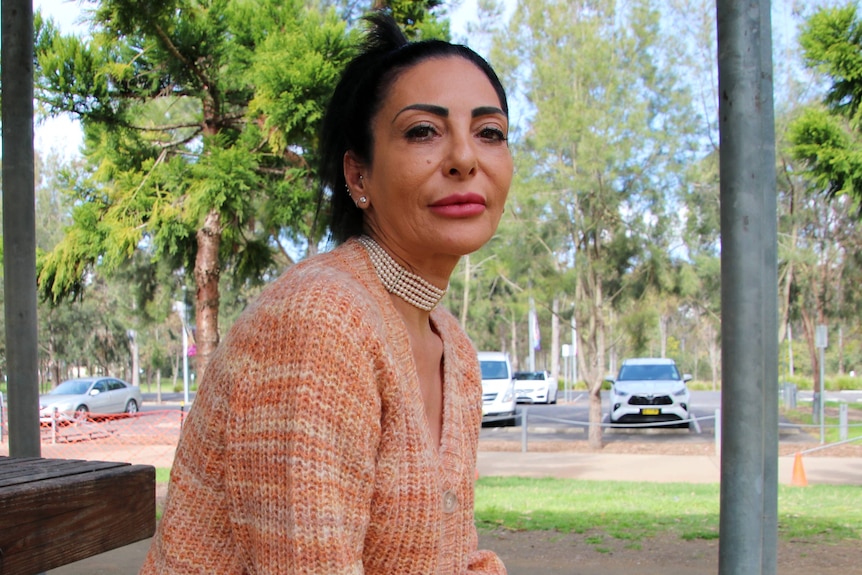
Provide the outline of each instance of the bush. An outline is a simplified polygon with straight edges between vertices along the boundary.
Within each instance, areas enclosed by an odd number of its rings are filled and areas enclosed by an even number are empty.
[[[780,376],[779,381],[781,384],[786,383],[796,384],[797,390],[812,390],[813,384],[813,380],[810,376],[795,375],[793,376]]]
[[[852,377],[845,374],[826,379],[826,386],[828,390],[857,390],[862,389],[862,377]]]

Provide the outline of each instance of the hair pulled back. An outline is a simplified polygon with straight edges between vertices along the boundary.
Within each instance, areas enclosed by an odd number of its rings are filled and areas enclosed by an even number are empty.
[[[484,59],[468,47],[439,40],[409,42],[393,18],[381,10],[364,17],[370,25],[358,55],[348,63],[333,93],[322,122],[320,152],[320,169],[321,185],[318,201],[318,214],[328,211],[331,238],[337,245],[363,232],[363,212],[354,203],[347,192],[343,168],[343,156],[349,150],[361,161],[369,165],[373,160],[372,154],[373,146],[372,123],[391,87],[402,72],[424,61],[435,58],[461,57],[476,65],[487,77],[498,96],[502,110],[508,115],[508,107],[505,91],[495,72]]]

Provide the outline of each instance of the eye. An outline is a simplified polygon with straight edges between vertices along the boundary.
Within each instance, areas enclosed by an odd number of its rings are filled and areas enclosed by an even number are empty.
[[[503,130],[494,126],[485,126],[479,130],[478,135],[481,139],[496,142],[503,142],[507,141],[507,137]]]
[[[416,140],[420,141],[429,139],[436,135],[437,131],[435,127],[429,124],[418,124],[408,129],[405,134],[406,138],[410,140]]]

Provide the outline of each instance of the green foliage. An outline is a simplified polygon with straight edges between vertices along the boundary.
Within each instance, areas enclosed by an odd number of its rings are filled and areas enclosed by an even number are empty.
[[[859,375],[853,376],[845,375],[826,376],[825,381],[825,387],[826,391],[858,390],[862,389],[862,376]],[[811,391],[813,388],[813,377],[809,375],[795,375],[791,376],[782,374],[779,381],[796,385],[797,389]]]
[[[450,36],[448,20],[436,17],[437,14],[445,15],[444,4],[439,0],[389,0],[385,5],[395,19],[403,28],[407,37],[413,40],[434,39],[441,39],[448,40]]]
[[[813,181],[831,197],[846,195],[856,198],[857,203],[862,195],[862,144],[858,131],[852,130],[845,119],[830,113],[821,108],[810,107],[791,125],[789,137],[794,144],[792,152],[797,159],[804,160],[809,167]]]
[[[255,286],[293,262],[290,254],[316,247],[325,231],[315,222],[318,125],[343,65],[355,52],[359,36],[335,10],[336,5],[347,14],[369,8],[369,3],[354,4],[287,0],[162,0],[143,4],[135,0],[101,0],[88,12],[90,36],[65,35],[39,12],[35,16],[35,93],[43,115],[69,114],[80,121],[84,132],[84,164],[52,184],[68,193],[70,218],[57,228],[65,233],[40,250],[37,262],[41,298],[53,304],[80,299],[100,281],[137,279],[145,289],[135,290],[135,310],[118,320],[139,331],[170,316],[171,293],[197,280],[198,312],[214,318],[202,324],[198,360],[202,370],[218,338],[217,316],[235,317],[239,301],[221,302],[225,310],[211,309],[220,298],[210,285],[238,294],[254,292]],[[385,4],[412,37],[448,37],[448,23],[437,17],[446,13],[438,0],[401,0]],[[143,350],[152,368],[163,372],[167,358],[148,342]],[[219,280],[222,272],[231,280],[228,289]],[[155,330],[148,334],[156,339],[167,337]]]
[[[140,11],[139,2],[117,1],[100,2],[93,19],[94,33],[90,40],[61,36],[50,22],[37,18],[37,92],[48,113],[69,112],[79,116],[84,128],[88,174],[82,174],[72,227],[58,248],[40,258],[40,290],[53,301],[80,292],[82,276],[96,264],[110,272],[141,248],[156,261],[163,259],[190,273],[197,248],[195,234],[212,209],[219,213],[222,268],[243,274],[236,281],[255,280],[274,265],[275,248],[283,236],[313,240],[313,151],[322,111],[344,61],[352,54],[354,38],[332,11],[322,13],[305,9],[301,2],[239,1],[155,3]],[[276,201],[288,207],[270,215],[263,211]]]
[[[76,301],[75,316],[51,318],[53,329],[40,328],[40,345],[49,350],[48,337],[71,339],[74,328],[92,332],[89,304],[112,301],[108,294],[88,295],[117,283],[135,304],[122,311],[122,326],[139,331],[143,367],[167,374],[175,367],[180,331],[171,304],[184,288],[195,294],[191,276],[198,253],[197,233],[211,208],[220,213],[220,320],[227,327],[264,282],[274,278],[324,232],[314,226],[316,124],[342,63],[354,53],[359,16],[369,3],[246,0],[133,2],[112,0],[95,4],[91,38],[66,36],[37,14],[36,89],[42,115],[70,112],[84,123],[85,159],[76,166],[46,166],[37,211],[40,289],[47,302]],[[481,22],[464,41],[483,47],[508,87],[513,110],[510,140],[518,169],[499,232],[488,245],[455,269],[444,305],[465,317],[465,326],[479,348],[508,350],[523,363],[527,354],[527,312],[533,299],[539,315],[543,349],[536,353],[538,368],[552,368],[551,321],[557,319],[561,342],[569,343],[572,314],[577,319],[581,357],[597,367],[578,370],[581,381],[606,374],[610,348],[615,357],[666,353],[710,389],[719,383],[720,297],[718,144],[710,84],[700,95],[702,110],[691,104],[690,93],[714,75],[714,12],[702,2],[572,2],[526,0],[518,5],[512,24],[504,21],[499,1],[480,1]],[[859,62],[857,12],[842,9],[834,23],[824,17],[806,50],[818,73],[845,73],[835,97],[805,111],[797,109],[801,96],[786,97],[787,113],[778,116],[779,252],[782,324],[793,325],[792,351],[785,335],[780,352],[782,382],[792,354],[800,387],[809,388],[816,363],[808,349],[801,316],[822,307],[821,320],[844,327],[841,349],[832,330],[826,356],[826,374],[862,370],[862,339],[859,331],[862,246],[847,204],[859,181],[858,110],[851,72]],[[412,37],[448,37],[445,7],[434,0],[405,0],[387,4]],[[813,195],[834,186],[841,199],[826,204]],[[56,356],[57,361],[86,361],[78,350]],[[858,384],[830,377],[829,389]],[[800,165],[828,166],[822,173],[800,171]],[[791,153],[790,135],[798,140],[799,162]],[[662,20],[675,8],[683,20]]]
[[[860,148],[860,131],[862,123],[862,24],[859,20],[855,4],[849,3],[842,7],[825,7],[815,12],[807,21],[800,35],[800,40],[806,64],[831,82],[824,99],[825,110],[813,107],[806,111],[790,126],[790,139],[793,144],[792,153],[796,159],[803,160],[818,185],[831,197],[846,195],[853,198],[862,215],[862,152]]]

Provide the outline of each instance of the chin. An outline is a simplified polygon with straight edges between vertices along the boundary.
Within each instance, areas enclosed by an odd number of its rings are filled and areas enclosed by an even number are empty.
[[[456,235],[451,236],[446,243],[450,246],[451,252],[461,256],[463,256],[477,251],[490,241],[494,233],[486,234],[471,233],[473,234],[466,234],[462,236]]]

